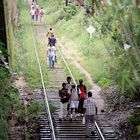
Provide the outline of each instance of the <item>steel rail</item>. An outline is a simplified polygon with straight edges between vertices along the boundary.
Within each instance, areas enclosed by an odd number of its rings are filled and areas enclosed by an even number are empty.
[[[59,53],[65,64],[72,78],[75,85],[77,85],[73,75],[68,64],[61,51],[59,47],[58,46],[62,46],[61,45],[58,41],[58,43],[57,50],[58,48]],[[102,140],[106,140],[105,139],[96,121],[95,120],[95,125],[98,131],[100,136],[101,136]]]
[[[32,35],[32,39],[35,52],[38,65],[40,74],[41,81],[43,89],[44,95],[45,95],[45,99],[46,103],[47,111],[49,118],[47,119],[49,119],[52,132],[53,140],[57,140],[56,139],[54,128],[51,114],[49,106],[47,94],[45,88],[44,79],[42,71],[42,67],[41,66],[39,57],[36,45],[35,41],[34,34],[32,26],[32,23],[30,19],[30,27]]]

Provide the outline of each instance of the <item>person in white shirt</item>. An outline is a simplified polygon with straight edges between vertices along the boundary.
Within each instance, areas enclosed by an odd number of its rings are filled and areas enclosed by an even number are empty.
[[[47,53],[49,60],[49,66],[50,68],[54,68],[54,65],[56,53],[56,48],[50,44],[50,46],[48,48]]]
[[[35,19],[35,8],[33,6],[32,9],[31,8],[30,13],[32,21],[36,20]]]
[[[86,137],[89,137],[89,125],[91,122],[91,134],[94,135],[95,135],[95,131],[94,133],[95,129],[95,120],[97,113],[97,109],[95,100],[92,98],[92,92],[88,92],[88,98],[84,101],[85,115],[85,119],[86,133]]]
[[[77,117],[78,110],[79,98],[76,85],[74,84],[71,85],[70,98],[70,110],[71,108],[70,116],[70,120],[71,122],[73,118]]]
[[[31,10],[32,10],[34,6],[35,9],[35,6],[33,2],[31,5]]]

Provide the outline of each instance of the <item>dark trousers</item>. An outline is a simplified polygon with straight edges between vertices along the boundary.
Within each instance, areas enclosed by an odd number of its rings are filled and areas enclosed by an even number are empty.
[[[82,98],[79,100],[78,113],[84,114],[84,107],[83,109],[84,102],[84,98]]]
[[[86,136],[87,134],[89,137],[90,133],[89,126],[91,123],[91,131],[94,132],[95,130],[95,115],[87,115],[86,114],[85,119],[86,132]]]

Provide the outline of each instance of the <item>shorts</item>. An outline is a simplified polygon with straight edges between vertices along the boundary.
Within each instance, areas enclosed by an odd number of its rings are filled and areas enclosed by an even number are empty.
[[[71,101],[70,104],[70,108],[78,108],[79,101]]]

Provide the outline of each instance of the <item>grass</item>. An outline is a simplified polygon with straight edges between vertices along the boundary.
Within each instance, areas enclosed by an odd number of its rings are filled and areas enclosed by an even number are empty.
[[[100,40],[96,40],[96,42],[92,45],[90,45],[91,41],[90,41],[88,33],[86,32],[86,28],[90,25],[82,25],[81,21],[83,16],[83,9],[82,11],[77,14],[77,15],[67,22],[64,20],[57,22],[55,26],[58,37],[65,43],[65,47],[66,47],[70,55],[74,57],[76,61],[78,61],[91,75],[93,80],[97,83],[104,74],[106,69],[104,67],[105,62],[109,60],[109,57],[105,48],[104,43],[104,42]],[[91,50],[88,46],[92,47],[92,51],[94,48],[94,52],[91,53],[94,53],[90,55]],[[94,40],[94,35],[93,38],[92,40]],[[75,71],[77,71],[76,69]]]
[[[85,52],[88,47],[88,46],[91,41],[89,40],[89,36],[86,30],[86,28],[89,26],[83,24],[84,11],[82,8],[81,10],[76,16],[72,17],[72,19],[67,21],[67,23],[64,19],[60,20],[59,21],[59,17],[62,15],[63,17],[63,11],[62,7],[57,5],[57,3],[56,2],[55,6],[51,6],[55,3],[51,2],[53,3],[49,3],[48,6],[44,7],[46,12],[47,13],[45,22],[49,25],[53,26],[57,36],[61,42],[64,42],[64,45],[67,49],[70,55],[74,57],[76,61],[77,61],[90,73],[92,77],[95,82],[98,82],[103,74],[104,69],[103,65],[104,63],[108,58],[103,44],[100,40],[96,42],[96,46],[93,46],[96,53],[98,50],[98,54],[95,54],[97,57],[92,57],[88,58],[87,54],[82,53]],[[83,77],[83,78],[90,89],[90,87],[91,87],[86,78],[84,74],[80,73],[76,66],[72,65],[74,64],[69,64],[73,74],[76,79],[79,79]],[[40,4],[46,5],[44,3],[44,1],[40,0]],[[47,1],[46,4],[47,6]]]
[[[30,22],[29,12],[28,8],[29,9],[28,5],[22,3],[20,6],[20,26],[16,34],[17,40],[17,44],[13,49],[13,64],[12,64],[14,71],[23,73],[29,87],[32,88],[40,88],[41,86],[41,82],[40,75],[37,62],[33,45],[31,29],[30,28]],[[48,76],[47,72],[46,61],[44,58],[44,54],[42,57],[42,50],[39,50],[39,54],[40,62],[43,66],[43,74],[45,82],[46,85],[47,83]],[[41,49],[40,42],[39,44],[37,40],[37,49]]]

